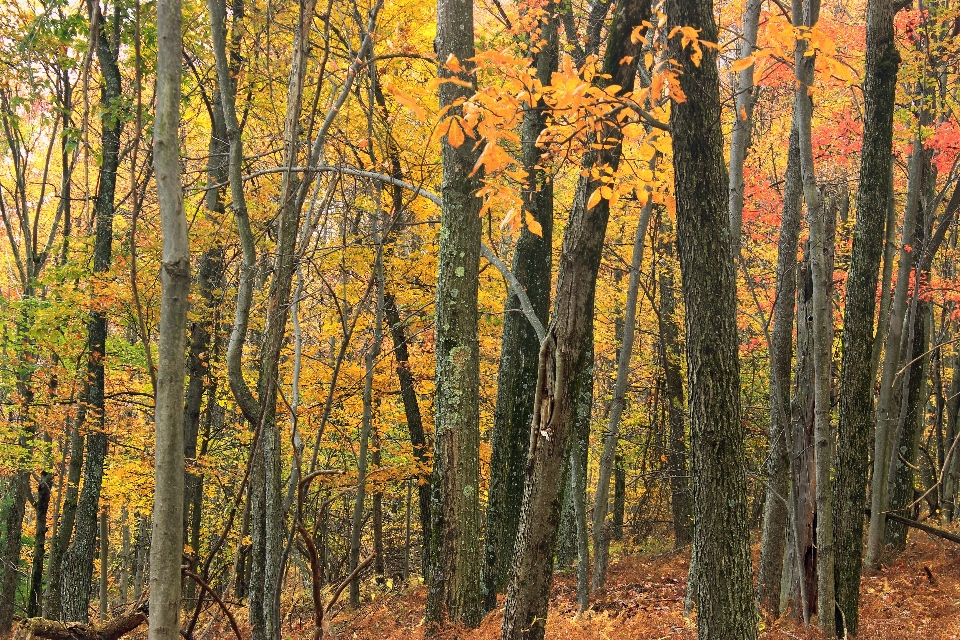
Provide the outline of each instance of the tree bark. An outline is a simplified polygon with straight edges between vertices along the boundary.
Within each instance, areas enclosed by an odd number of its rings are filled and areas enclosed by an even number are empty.
[[[553,319],[540,351],[533,423],[531,430],[520,525],[502,629],[502,640],[543,639],[554,563],[545,560],[553,557],[563,497],[565,464],[570,450],[569,440],[577,424],[581,374],[586,366],[593,326],[596,281],[609,214],[609,200],[603,199],[592,208],[586,207],[587,199],[601,184],[587,177],[580,177],[564,237]],[[609,83],[629,93],[633,89],[641,44],[631,41],[631,30],[650,18],[651,4],[642,0],[629,0],[618,5],[609,33],[602,71],[610,76]],[[587,171],[601,165],[615,172],[620,160],[622,138],[619,129],[605,125],[600,135],[605,148],[586,157],[582,165]]]
[[[373,236],[376,246],[376,255],[373,267],[375,273],[377,293],[372,341],[365,357],[365,373],[364,378],[362,420],[357,467],[358,471],[357,489],[354,504],[349,553],[349,573],[353,573],[360,564],[360,548],[366,487],[368,445],[373,427],[373,385],[376,359],[379,355],[382,338],[382,319],[384,303],[384,291],[382,255],[382,241],[378,220],[373,220]],[[357,608],[360,604],[359,580],[352,580],[349,587],[350,606]]]
[[[47,566],[46,583],[46,590],[44,598],[43,615],[49,619],[58,621],[61,617],[61,580],[63,555],[69,543],[75,521],[79,490],[79,483],[82,471],[84,447],[84,439],[79,430],[80,419],[70,433],[70,460],[67,471],[66,492],[58,527],[52,542],[50,556]],[[80,414],[84,412],[81,406]]]
[[[480,201],[475,195],[480,179],[472,173],[480,152],[470,140],[454,148],[447,135],[442,142],[443,167],[441,221],[435,308],[436,383],[432,517],[430,555],[432,566],[427,604],[427,620],[432,626],[449,622],[468,627],[477,627],[482,617],[480,585],[481,558],[479,508],[479,394],[478,293],[481,234]],[[467,70],[474,55],[473,0],[439,0],[437,7],[437,33],[435,44],[441,79],[457,79],[461,84],[446,82],[439,86],[439,107],[449,108],[448,117],[463,114],[455,102],[472,96],[474,83],[472,74],[451,72],[445,64],[454,58]]]
[[[897,73],[900,61],[893,30],[894,4],[893,0],[868,0],[866,46],[866,68],[864,84],[864,130],[853,242],[847,282],[840,380],[841,393],[838,426],[837,472],[835,478],[835,511],[836,599],[842,615],[837,631],[855,636],[858,630],[858,610],[868,458],[868,441],[872,416],[872,353],[874,313],[876,308],[877,278],[883,246],[885,218],[890,194],[892,137],[892,124]]]
[[[384,299],[384,312],[394,346],[394,354],[397,363],[396,369],[406,420],[414,457],[423,471],[416,478],[419,506],[419,519],[421,530],[421,557],[423,576],[427,576],[430,528],[431,494],[430,477],[425,471],[428,467],[428,443],[425,435],[420,408],[410,362],[406,333],[397,308],[395,297],[391,292],[386,292]]]
[[[149,640],[177,640],[180,635],[181,566],[183,549],[184,477],[184,413],[187,336],[187,316],[189,305],[191,259],[181,183],[179,141],[182,55],[181,0],[159,0],[157,7],[157,39],[158,43],[156,116],[154,128],[154,169],[162,227],[161,298],[155,419],[155,489],[150,563]]]
[[[523,493],[524,465],[526,461],[540,342],[535,330],[521,313],[519,297],[511,290],[505,303],[494,421],[491,442],[490,481],[488,497],[483,575],[483,596],[486,611],[495,608],[497,595],[505,590],[513,557]],[[542,99],[525,111],[522,125],[523,163],[528,179],[522,193],[524,222],[530,216],[541,225],[541,235],[532,234],[525,222],[521,227],[513,259],[512,270],[517,280],[526,291],[536,316],[545,323],[549,315],[552,266],[553,205],[553,178],[540,168],[542,149],[535,144],[546,125],[547,113]],[[539,25],[541,42],[532,57],[537,79],[546,87],[558,66],[558,19],[552,6]]]
[[[51,494],[53,478],[53,474],[43,470],[37,486],[37,497],[35,505],[36,521],[36,526],[34,538],[34,547],[31,570],[30,587],[28,598],[27,618],[40,616],[41,611],[43,588],[43,573],[46,550],[47,526],[47,517]]]
[[[729,210],[731,234],[731,240],[735,254],[739,253],[741,244],[744,191],[744,165],[751,140],[752,116],[754,101],[754,66],[752,65],[739,72],[734,99],[735,117],[730,146],[729,179]],[[748,0],[744,10],[741,39],[738,49],[738,59],[745,59],[753,54],[756,44],[761,9],[763,4],[762,0]]]
[[[688,51],[682,50],[680,38],[673,39],[671,57],[681,62],[680,86],[687,100],[672,103],[671,124],[673,139],[678,244],[686,318],[687,367],[689,375],[694,510],[695,516],[693,553],[697,567],[696,588],[698,636],[702,639],[757,638],[747,516],[744,429],[741,419],[739,366],[736,320],[736,283],[727,210],[728,184],[724,160],[716,50],[703,46],[700,64],[694,64]],[[703,41],[715,43],[718,37],[712,0],[667,1],[668,28],[694,27]]]
[[[797,284],[797,255],[799,239],[802,191],[799,136],[795,109],[789,140],[787,164],[784,179],[783,206],[777,256],[776,289],[773,311],[773,326],[770,349],[770,422],[768,443],[767,486],[765,496],[758,584],[758,600],[763,611],[776,618],[780,613],[782,575],[784,571],[784,548],[789,524],[787,500],[792,500],[788,478],[790,465],[786,431],[790,428],[790,394],[791,364],[793,352],[793,330]]]
[[[97,626],[73,623],[63,623],[42,618],[30,618],[22,620],[19,624],[13,640],[29,640],[33,638],[44,638],[50,640],[115,640],[135,630],[142,624],[147,621],[147,616],[141,610],[133,613],[117,618],[102,626]]]
[[[100,497],[107,446],[107,439],[104,429],[104,360],[107,334],[107,318],[104,311],[92,311],[88,325],[87,351],[88,355],[87,380],[84,396],[88,417],[93,421],[88,427],[82,489],[77,504],[74,536],[62,559],[61,588],[61,620],[86,622],[88,618],[88,604],[92,575]],[[110,269],[112,258],[114,203],[119,162],[119,149],[123,120],[117,109],[122,93],[122,80],[117,62],[118,52],[111,47],[113,42],[99,13],[99,5],[95,2],[92,9],[97,26],[96,51],[104,80],[102,96],[102,157],[98,190],[94,206],[95,228],[93,271],[95,276],[106,273]],[[115,31],[121,27],[118,21],[112,26]]]
[[[910,286],[910,275],[914,264],[916,225],[919,203],[923,149],[922,142],[916,137],[909,163],[907,199],[902,226],[897,281],[889,315],[889,324],[885,329],[880,387],[876,413],[877,423],[874,448],[869,527],[865,564],[873,569],[879,566],[885,533],[885,515],[890,497],[887,492],[888,471],[892,442],[899,414],[899,403],[895,402],[895,382],[903,360],[900,349],[904,331]]]
[[[799,134],[802,181],[809,233],[810,268],[812,280],[812,312],[814,412],[814,453],[816,465],[816,542],[817,604],[819,626],[827,638],[835,637],[834,611],[833,488],[831,473],[834,460],[834,438],[830,425],[833,332],[831,300],[836,207],[832,204],[824,211],[823,200],[816,182],[812,143],[812,120],[815,52],[808,52],[805,42],[798,40],[795,61],[798,86],[795,101]],[[804,26],[811,27],[819,20],[819,0],[805,0],[804,5]]]
[[[0,558],[3,564],[2,581],[2,593],[7,596],[0,602],[0,626],[10,629],[14,618],[17,590],[20,578],[20,564],[22,531],[27,495],[30,491],[28,471],[18,471],[12,475],[6,487],[7,495],[4,500],[2,525],[4,534],[0,538]]]
[[[670,476],[671,510],[673,520],[674,544],[677,549],[685,547],[693,541],[693,511],[688,462],[689,457],[686,437],[685,402],[681,364],[681,347],[677,320],[676,289],[671,266],[660,271],[660,312],[659,316],[660,358],[664,374],[664,388],[669,426],[669,449],[667,455],[667,464]],[[671,262],[675,257],[674,241],[670,240],[663,245],[663,253]]]

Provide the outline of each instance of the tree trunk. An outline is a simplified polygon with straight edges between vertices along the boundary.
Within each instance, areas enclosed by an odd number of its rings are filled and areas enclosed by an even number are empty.
[[[422,418],[409,359],[408,344],[403,322],[401,320],[394,295],[386,291],[384,299],[384,312],[394,346],[394,354],[397,363],[396,370],[408,429],[414,457],[424,471],[428,466],[428,444],[423,427]],[[417,484],[419,511],[419,519],[421,530],[421,557],[423,576],[427,577],[430,524],[431,520],[430,511],[431,488],[428,475],[424,473],[414,478]]]
[[[777,254],[776,291],[773,312],[773,326],[770,349],[770,422],[768,443],[767,486],[765,496],[758,584],[758,600],[762,611],[775,618],[779,616],[785,544],[788,526],[793,526],[788,517],[788,507],[784,500],[792,500],[788,478],[790,466],[786,432],[790,427],[790,388],[794,317],[797,286],[797,254],[799,237],[802,191],[799,134],[795,109],[789,140],[787,164],[784,179],[783,208]]]
[[[46,583],[43,611],[44,617],[53,620],[61,620],[61,592],[62,557],[69,544],[75,521],[79,490],[79,483],[82,471],[84,448],[84,439],[79,430],[80,421],[79,417],[70,434],[70,460],[67,471],[65,496],[57,530],[52,540],[50,556],[47,566]],[[79,413],[84,413],[82,406]]]
[[[914,264],[916,225],[919,203],[923,149],[922,142],[915,137],[913,152],[910,157],[907,198],[902,227],[897,281],[889,316],[889,326],[885,328],[885,335],[879,395],[877,405],[877,424],[875,438],[873,473],[871,481],[871,512],[865,562],[868,567],[877,568],[881,558],[886,522],[885,515],[890,497],[887,492],[888,479],[887,474],[891,452],[891,446],[899,415],[899,403],[895,402],[895,381],[900,379],[899,373],[903,360],[900,352],[904,330],[910,284],[910,275]]]
[[[612,536],[610,531],[606,531],[610,524],[606,522],[608,513],[610,480],[613,470],[619,436],[620,421],[626,402],[626,394],[637,321],[636,317],[640,279],[646,233],[653,207],[652,200],[648,200],[642,211],[635,234],[625,312],[623,336],[617,368],[617,373],[609,415],[609,422],[604,438],[604,447],[599,463],[599,473],[593,510],[593,540],[596,558],[591,587],[595,590],[605,587],[607,563],[599,560],[608,558],[608,547]]]
[[[914,484],[914,471],[919,436],[923,429],[923,418],[928,395],[925,391],[927,366],[929,362],[930,315],[931,311],[927,302],[920,302],[913,323],[914,343],[909,355],[909,367],[913,369],[905,400],[907,404],[905,425],[898,449],[890,454],[897,457],[893,478],[889,480],[890,490],[889,510],[905,518],[915,519],[912,507],[915,499]],[[907,526],[892,520],[886,523],[883,543],[897,555],[906,548]]]
[[[817,485],[815,446],[815,396],[814,289],[815,285],[811,265],[811,249],[808,241],[804,247],[800,286],[797,292],[797,339],[795,373],[795,389],[791,405],[791,434],[784,434],[790,445],[790,476],[788,516],[792,528],[787,537],[794,543],[787,551],[790,563],[785,571],[790,573],[797,587],[791,586],[792,593],[786,594],[796,605],[796,612],[806,624],[817,610],[817,563],[815,531],[817,518],[816,489]]]
[[[480,177],[472,175],[480,152],[470,140],[455,148],[446,136],[442,143],[443,172],[442,185],[442,206],[435,308],[436,380],[432,526],[430,555],[432,566],[427,605],[427,623],[434,625],[450,622],[467,627],[477,627],[482,617],[480,586],[481,556],[479,510],[479,375],[478,312],[479,261],[482,227],[478,214],[481,201],[475,196]],[[454,78],[464,84],[444,83],[439,86],[439,107],[449,108],[448,117],[462,114],[455,102],[473,94],[473,76],[466,72],[454,73],[444,65],[454,57],[467,69],[474,55],[473,0],[439,0],[437,7],[437,34],[435,43],[441,78]]]
[[[960,456],[954,444],[957,435],[958,415],[960,415],[960,351],[954,357],[953,362],[951,383],[948,389],[946,403],[946,433],[947,451],[953,453],[947,456],[945,463],[946,470],[945,475],[942,502],[944,507],[943,520],[946,525],[954,520],[957,512],[956,499],[958,482],[958,461]]]
[[[154,129],[154,169],[162,227],[161,298],[155,419],[155,488],[151,548],[149,609],[150,613],[149,640],[178,640],[180,633],[181,567],[183,548],[184,476],[184,413],[187,335],[187,316],[189,305],[191,259],[181,183],[179,142],[182,54],[181,15],[180,0],[158,0],[157,33],[158,51],[156,119]]]
[[[372,342],[366,354],[363,399],[362,420],[357,467],[358,471],[358,481],[354,505],[350,543],[349,573],[353,573],[360,564],[360,548],[366,488],[367,462],[368,445],[373,425],[373,385],[376,359],[379,355],[382,337],[382,319],[384,303],[384,292],[382,254],[382,243],[379,221],[375,219],[373,223],[373,237],[376,244],[376,255],[373,267],[377,284],[377,292]],[[359,580],[351,580],[349,588],[350,605],[355,608],[360,606]]]
[[[43,586],[43,573],[46,551],[47,517],[51,494],[53,478],[53,474],[43,471],[38,482],[37,491],[37,497],[35,505],[36,522],[30,584],[27,609],[27,617],[38,617],[41,613]]]
[[[11,478],[6,488],[7,495],[3,502],[2,538],[0,536],[0,560],[3,564],[2,581],[2,594],[10,594],[0,601],[0,625],[9,632],[14,619],[16,600],[21,571],[20,564],[22,529],[27,497],[30,491],[29,483],[30,471],[17,471]]]
[[[812,320],[814,383],[814,427],[816,474],[816,542],[817,606],[819,626],[827,638],[835,637],[834,615],[833,488],[831,475],[834,459],[834,438],[830,425],[833,332],[831,300],[836,207],[832,203],[824,212],[823,201],[817,185],[812,146],[812,121],[813,103],[810,97],[814,82],[815,52],[808,52],[805,41],[797,41],[795,64],[798,86],[795,101],[799,135],[802,180],[809,232],[810,269],[812,280]],[[804,4],[804,25],[809,28],[819,19],[819,0],[807,0]]]
[[[609,201],[603,198],[592,208],[586,207],[587,199],[601,184],[587,177],[580,177],[565,233],[552,322],[540,351],[533,423],[531,430],[520,525],[502,629],[502,640],[543,639],[554,563],[545,560],[553,557],[563,497],[564,473],[570,449],[569,440],[577,423],[581,385],[580,374],[585,370],[593,328],[595,287],[609,214]],[[642,0],[628,0],[617,6],[602,67],[610,85],[618,85],[625,93],[633,90],[641,44],[631,41],[631,30],[650,18],[651,4]],[[605,148],[586,157],[582,166],[587,171],[600,165],[614,172],[619,164],[622,136],[616,127],[604,126],[600,136]]]
[[[614,473],[614,492],[612,518],[612,539],[619,541],[623,539],[623,533],[625,514],[626,488],[626,470],[623,465],[623,457],[618,455],[615,460]]]
[[[61,620],[86,622],[88,618],[88,605],[92,576],[100,497],[107,446],[107,437],[104,431],[104,360],[107,334],[107,318],[104,311],[92,311],[88,326],[87,351],[88,355],[87,378],[84,400],[92,423],[88,428],[82,489],[77,503],[75,529],[72,541],[64,553],[61,572]],[[104,274],[110,269],[112,258],[114,203],[119,156],[120,136],[124,122],[117,110],[122,94],[122,80],[117,62],[117,52],[112,49],[113,40],[105,27],[97,4],[92,4],[97,24],[96,50],[104,81],[101,102],[104,107],[102,118],[102,154],[98,192],[94,203],[95,233],[93,257],[93,274]],[[117,21],[112,29],[120,29]]]
[[[681,62],[680,86],[687,100],[672,103],[671,123],[673,139],[678,244],[686,318],[686,338],[689,379],[694,507],[695,516],[693,553],[697,567],[696,588],[698,636],[701,640],[757,638],[747,518],[744,428],[741,418],[739,369],[736,318],[736,284],[727,211],[728,184],[724,161],[716,50],[702,47],[702,60],[696,65],[675,37],[671,57]],[[701,40],[718,42],[712,0],[667,1],[668,28],[689,27],[700,29]]]
[[[729,198],[728,203],[730,220],[731,240],[735,254],[738,254],[741,244],[744,191],[744,164],[751,141],[752,117],[754,102],[754,66],[752,65],[739,72],[734,99],[735,117],[730,146],[729,181]],[[761,9],[763,4],[762,0],[748,0],[744,10],[741,40],[738,49],[738,59],[749,58],[755,50]]]
[[[523,492],[524,465],[526,461],[540,342],[535,330],[521,313],[519,297],[511,290],[505,303],[494,421],[491,442],[490,481],[488,498],[483,576],[484,607],[489,611],[496,607],[496,596],[506,587],[513,557]],[[525,111],[521,135],[523,142],[523,164],[529,178],[522,195],[524,221],[528,215],[541,225],[541,235],[532,234],[525,222],[521,227],[511,270],[526,292],[537,318],[546,323],[549,315],[552,265],[553,207],[553,180],[540,166],[542,149],[535,144],[546,125],[545,105],[542,100]],[[546,87],[558,65],[558,19],[550,8],[546,17],[541,20],[539,49],[532,54],[537,79]]]
[[[660,358],[664,374],[664,389],[669,427],[669,449],[667,455],[667,464],[670,476],[671,514],[672,512],[675,549],[679,549],[691,544],[693,535],[693,519],[686,437],[685,403],[681,363],[681,351],[676,313],[676,288],[673,278],[673,265],[660,271],[660,312],[659,316]],[[672,262],[675,254],[674,241],[670,240],[663,245],[663,254]]]
[[[840,380],[841,393],[838,426],[839,433],[835,482],[836,601],[842,614],[838,634],[857,635],[859,592],[862,559],[864,512],[868,466],[868,441],[872,419],[872,353],[874,312],[876,308],[877,278],[883,246],[885,218],[890,194],[892,137],[892,125],[897,72],[900,60],[895,43],[893,26],[894,0],[868,0],[866,36],[866,69],[864,83],[864,130],[853,242],[847,282]]]
[[[100,564],[99,569],[98,620],[101,625],[106,621],[109,606],[108,597],[109,559],[109,514],[107,505],[101,510],[99,521],[100,525],[99,532],[99,548]]]

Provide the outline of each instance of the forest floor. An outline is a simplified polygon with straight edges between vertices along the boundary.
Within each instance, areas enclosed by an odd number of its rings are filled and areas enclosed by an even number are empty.
[[[649,553],[616,557],[610,568],[606,594],[591,601],[591,608],[584,616],[577,616],[575,575],[565,573],[557,576],[550,605],[546,634],[546,639],[612,640],[696,639],[695,621],[682,616],[687,568],[685,553]],[[914,533],[906,551],[882,570],[864,576],[861,586],[861,619],[860,640],[890,639],[937,640],[960,639],[960,548],[953,543]],[[423,619],[426,590],[422,586],[384,594],[353,612],[343,611],[334,622],[340,640],[417,640],[424,637]],[[452,630],[437,637],[467,640],[499,640],[503,611],[502,605],[488,616],[477,630]],[[761,640],[820,638],[819,634],[786,617],[761,629]]]

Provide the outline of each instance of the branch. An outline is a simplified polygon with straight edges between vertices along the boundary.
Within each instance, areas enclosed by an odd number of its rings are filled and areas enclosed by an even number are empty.
[[[442,197],[420,186],[380,173],[341,166],[322,165],[314,167],[280,167],[258,171],[243,177],[246,181],[260,176],[274,173],[295,172],[314,172],[319,173],[332,172],[378,180],[411,191],[416,196],[422,196],[438,206],[442,206]],[[539,341],[543,340],[545,333],[543,325],[536,315],[525,291],[507,265],[492,252],[487,245],[481,243],[481,255],[494,265],[508,283],[514,293],[518,297],[522,311],[537,334]],[[224,185],[212,185],[205,189],[218,188]]]

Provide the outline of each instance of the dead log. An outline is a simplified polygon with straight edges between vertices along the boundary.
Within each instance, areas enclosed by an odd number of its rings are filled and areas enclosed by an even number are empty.
[[[24,619],[19,623],[12,640],[32,640],[36,638],[41,638],[51,640],[116,640],[136,629],[148,619],[145,610],[138,610],[132,613],[115,618],[101,626],[78,623],[63,623],[38,617]]]
[[[904,524],[905,526],[915,528],[931,535],[960,544],[960,536],[934,526],[925,524],[908,518],[891,513],[887,513],[885,517],[889,520]],[[870,510],[866,508],[865,512],[868,517],[870,514]]]

